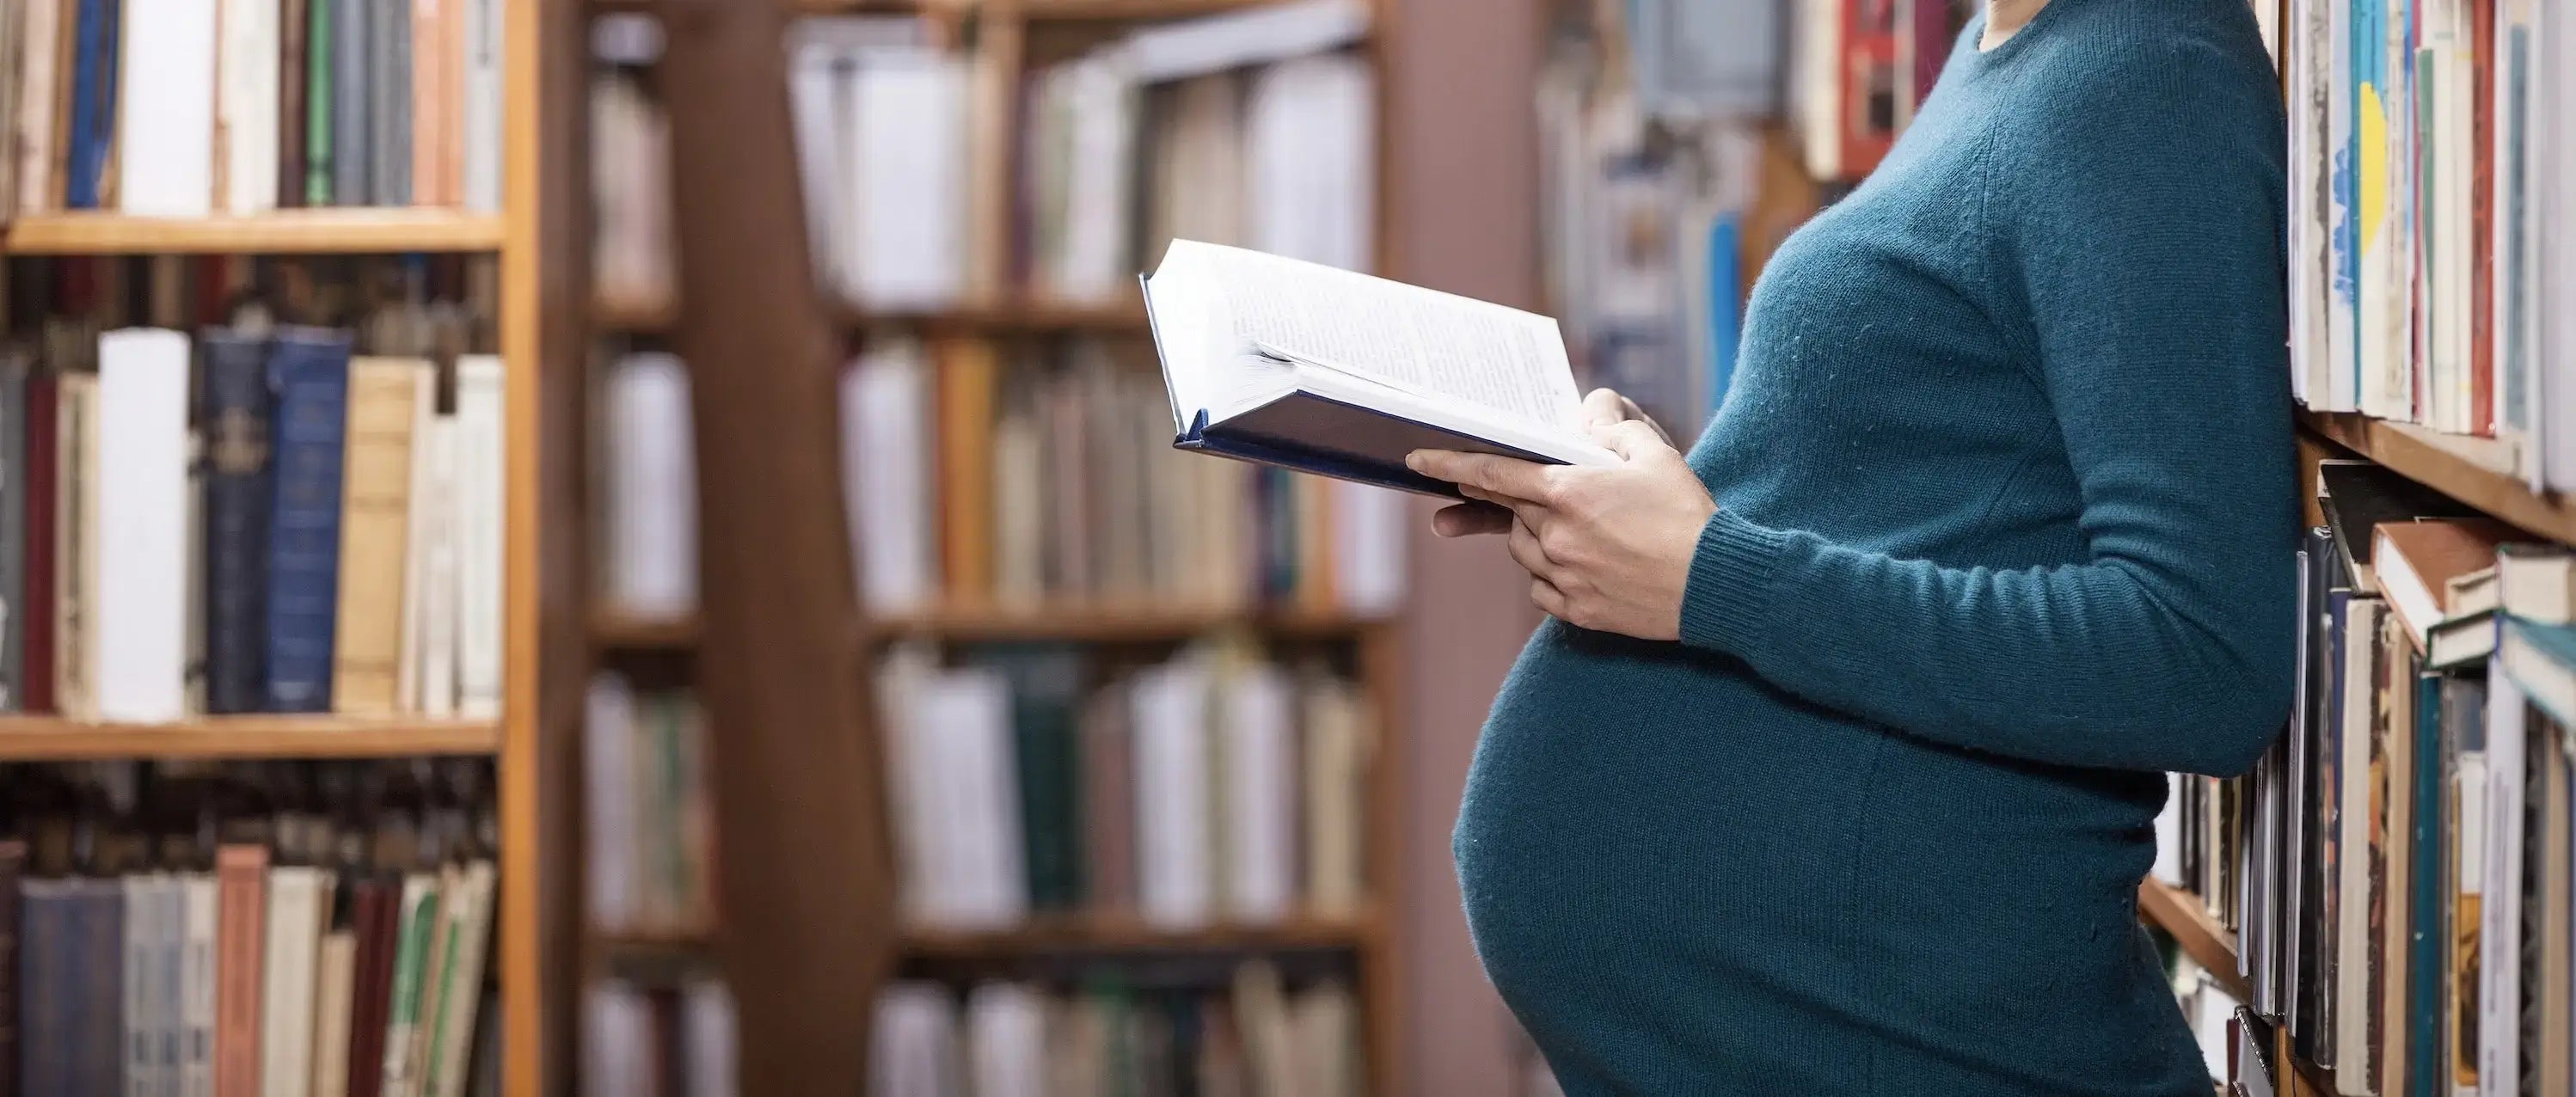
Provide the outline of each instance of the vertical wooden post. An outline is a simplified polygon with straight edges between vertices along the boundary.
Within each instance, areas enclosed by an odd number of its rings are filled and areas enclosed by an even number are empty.
[[[700,506],[703,628],[697,677],[712,729],[719,916],[718,954],[737,1002],[742,1093],[847,1097],[862,1081],[869,1007],[893,960],[892,876],[881,761],[867,704],[838,465],[837,339],[812,277],[785,81],[786,0],[663,0],[668,86],[687,90],[669,100],[681,300],[676,346],[692,370]]]

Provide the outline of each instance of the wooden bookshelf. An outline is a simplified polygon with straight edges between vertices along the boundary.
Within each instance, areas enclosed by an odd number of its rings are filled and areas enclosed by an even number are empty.
[[[439,721],[391,718],[379,719],[338,716],[247,715],[214,717],[168,725],[96,724],[42,716],[0,717],[0,762],[176,758],[259,758],[344,759],[497,754],[503,731],[498,721]]]
[[[0,250],[16,255],[90,255],[216,253],[279,254],[441,252],[484,252],[500,250],[507,236],[503,217],[451,209],[316,208],[282,210],[257,216],[180,219],[134,217],[108,212],[74,212],[22,216],[8,225]]]
[[[2499,440],[2438,433],[2415,425],[2389,422],[2351,413],[2300,412],[2300,422],[2312,433],[2521,529],[2560,542],[2576,542],[2576,499],[2535,492],[2518,472],[2514,448]]]
[[[2208,911],[2198,896],[2151,878],[2142,882],[2137,896],[2140,918],[2169,934],[2195,962],[2213,975],[2229,993],[2244,1001],[2250,998],[2249,989],[2240,975],[2235,938]]]

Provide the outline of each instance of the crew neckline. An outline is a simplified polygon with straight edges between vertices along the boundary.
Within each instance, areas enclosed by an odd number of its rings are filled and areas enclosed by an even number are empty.
[[[1988,17],[1988,6],[1981,1],[1966,31],[1972,43],[1970,53],[1973,58],[1984,63],[1998,62],[2019,49],[2039,32],[2045,29],[2060,11],[2079,0],[2051,0],[2010,37],[1990,49],[1982,45]]]

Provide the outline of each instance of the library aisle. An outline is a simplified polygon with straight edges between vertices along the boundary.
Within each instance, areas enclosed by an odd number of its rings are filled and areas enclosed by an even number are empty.
[[[0,1096],[109,1093],[390,1097],[707,1097],[812,1091],[885,1097],[1543,1097],[1556,1082],[1483,973],[1463,915],[1450,837],[1485,713],[1542,614],[1495,539],[1433,537],[1429,499],[1174,448],[1181,413],[1159,353],[1190,321],[1149,315],[1138,282],[1175,238],[1233,245],[1547,314],[1583,388],[1616,387],[1684,443],[1724,413],[1746,298],[1774,248],[1894,157],[1979,4],[1934,0],[13,0],[0,10]],[[2135,910],[2221,1094],[2576,1096],[2576,333],[2576,15],[2544,0],[2248,0],[2285,91],[2288,371],[2302,468],[2297,710],[2250,774],[2173,775]]]

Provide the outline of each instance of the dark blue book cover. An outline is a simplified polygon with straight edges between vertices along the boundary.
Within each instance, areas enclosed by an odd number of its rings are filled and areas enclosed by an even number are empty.
[[[270,710],[282,712],[329,712],[337,596],[350,337],[344,332],[289,327],[278,334],[269,362],[269,381],[275,395],[272,429],[275,485],[268,540],[266,702]]]
[[[67,916],[72,900],[63,881],[27,879],[20,884],[20,936],[16,977],[19,1006],[20,1042],[17,1083],[19,1094],[71,1093],[69,1049],[64,1038],[66,1023],[61,975],[70,946]]]
[[[2447,980],[2443,929],[2446,888],[2442,820],[2441,677],[2425,673],[2417,678],[2413,820],[2408,838],[2413,847],[2408,952],[2408,1039],[2409,1090],[2416,1097],[2433,1097],[2448,1092],[2440,1049],[2440,988]]]
[[[210,329],[201,336],[200,420],[205,439],[207,467],[203,500],[205,631],[208,711],[220,714],[260,711],[266,697],[269,542],[274,497],[269,342],[224,329]]]
[[[72,209],[99,209],[107,159],[113,146],[116,103],[120,0],[81,0],[77,17],[73,74],[73,99],[65,205]]]
[[[114,879],[81,880],[74,910],[74,957],[68,980],[75,1021],[67,1036],[72,1046],[72,1087],[61,1092],[85,1094],[113,1094],[125,1091],[124,970],[124,898],[121,882]]]

